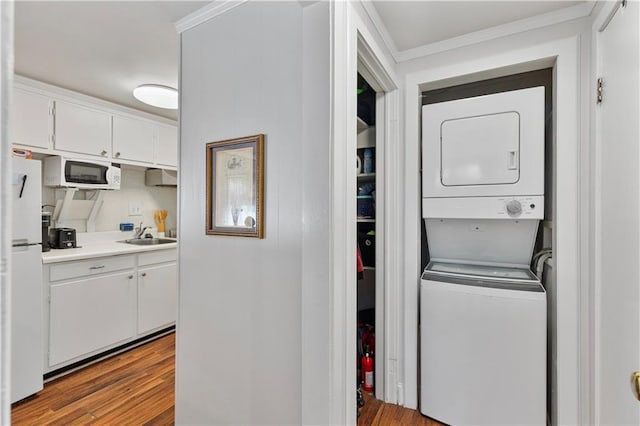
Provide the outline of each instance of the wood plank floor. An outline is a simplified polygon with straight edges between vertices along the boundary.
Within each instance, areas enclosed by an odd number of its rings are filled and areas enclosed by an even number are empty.
[[[12,408],[12,425],[156,425],[174,425],[175,341],[175,334],[171,333],[147,344],[92,365],[45,384],[45,388],[35,396],[17,403]]]
[[[161,426],[174,424],[175,334],[171,333],[149,343],[82,369],[50,382],[35,396],[17,403],[12,408],[12,425],[146,425]],[[365,393],[365,405],[360,410],[358,426],[412,425],[417,426],[443,426],[439,423],[423,416],[419,412],[377,400],[370,394]]]
[[[397,405],[385,403],[374,398],[370,393],[363,392],[365,404],[360,410],[360,415],[358,418],[358,426],[444,426],[443,424],[424,416],[418,411],[402,407]]]

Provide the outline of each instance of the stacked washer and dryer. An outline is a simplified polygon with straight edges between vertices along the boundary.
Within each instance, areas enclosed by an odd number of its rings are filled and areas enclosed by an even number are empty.
[[[539,225],[544,213],[544,86],[438,103],[423,106],[422,203],[430,260],[422,276],[420,292],[421,343],[420,408],[423,414],[449,424],[458,425],[544,425],[546,420],[546,296],[544,288],[529,268]]]

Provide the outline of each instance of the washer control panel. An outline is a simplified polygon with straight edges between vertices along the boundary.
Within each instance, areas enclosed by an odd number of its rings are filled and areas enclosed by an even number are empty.
[[[537,205],[535,198],[523,197],[516,197],[512,198],[502,198],[498,201],[502,204],[500,213],[508,215],[509,217],[516,218],[523,216],[529,216],[534,214],[539,211],[542,207]]]

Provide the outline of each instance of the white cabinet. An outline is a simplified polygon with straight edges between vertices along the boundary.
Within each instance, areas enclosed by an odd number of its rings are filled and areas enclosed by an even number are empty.
[[[135,275],[133,271],[111,274],[50,286],[49,365],[52,366],[93,352],[97,350],[134,337],[136,332],[135,327],[136,305],[135,301],[136,287]]]
[[[117,115],[113,115],[113,160],[129,160],[163,166],[177,167],[177,130],[175,126],[163,125],[142,119]]]
[[[157,128],[158,131],[157,138],[156,164],[163,165],[177,167],[178,139],[177,127],[173,126],[158,125]]]
[[[45,149],[50,149],[51,133],[51,127],[50,114],[52,103],[50,98],[39,94],[23,90],[19,88],[15,88],[13,94],[13,106],[11,114],[11,132],[10,143],[14,145],[20,145]]]
[[[156,125],[148,121],[117,115],[113,115],[113,158],[147,162],[152,163],[155,149],[156,131]]]
[[[143,253],[100,257],[88,259],[48,264],[45,269],[45,331],[45,345],[48,349],[45,359],[45,370],[49,372],[119,346],[172,325],[176,321],[177,298],[177,249],[162,249]]]
[[[177,300],[177,267],[175,261],[173,263],[143,268],[139,269],[138,276],[138,333],[140,334],[169,325],[175,322],[176,318]]]
[[[65,101],[55,100],[55,118],[54,122],[55,136],[54,148],[58,150],[91,155],[95,155],[107,158],[111,158],[111,114],[106,112],[93,109]]]

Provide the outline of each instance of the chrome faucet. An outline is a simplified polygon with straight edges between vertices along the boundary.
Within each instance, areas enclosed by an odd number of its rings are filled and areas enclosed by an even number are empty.
[[[141,221],[140,225],[136,230],[134,234],[134,238],[137,239],[138,239],[142,238],[146,230],[151,228],[152,227],[148,226],[143,227],[143,223]]]

